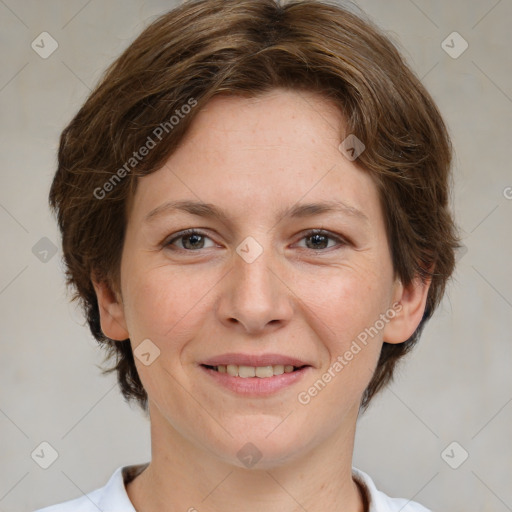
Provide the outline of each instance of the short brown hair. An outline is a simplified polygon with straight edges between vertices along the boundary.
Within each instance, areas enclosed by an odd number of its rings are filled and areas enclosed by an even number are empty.
[[[116,361],[108,371],[116,371],[121,390],[126,400],[135,399],[147,412],[147,396],[137,372],[129,342],[109,340],[101,330],[97,299],[91,280],[92,271],[116,290],[119,284],[120,263],[129,202],[136,190],[137,178],[160,169],[181,140],[198,112],[214,95],[223,94],[253,97],[277,87],[318,92],[338,106],[346,121],[347,134],[354,134],[366,145],[357,162],[369,172],[377,186],[386,221],[395,275],[408,285],[415,276],[431,280],[425,313],[414,335],[401,344],[384,343],[374,375],[360,403],[364,410],[374,395],[391,380],[396,362],[412,348],[442,297],[453,268],[458,239],[449,209],[450,171],[452,152],[449,134],[433,100],[387,36],[369,20],[335,4],[312,0],[279,3],[275,0],[191,0],[160,17],[144,30],[106,71],[98,86],[62,133],[58,155],[58,167],[50,192],[50,203],[58,216],[68,283],[74,286],[93,335]],[[155,144],[139,158],[143,146],[148,148],[150,138]]]

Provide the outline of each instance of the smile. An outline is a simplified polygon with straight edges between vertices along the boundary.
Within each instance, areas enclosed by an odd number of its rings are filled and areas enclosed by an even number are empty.
[[[257,366],[259,367],[251,366],[230,364],[228,365],[220,365],[216,366],[202,365],[219,373],[227,374],[233,377],[250,378],[256,377],[259,378],[267,378],[287,373],[291,373],[298,370],[303,367],[298,367],[291,365],[277,365]]]
[[[309,365],[300,366],[284,365],[251,366],[230,364],[226,365],[211,365],[201,364],[198,367],[210,381],[225,390],[238,396],[255,397],[268,397],[296,384],[306,376],[309,372],[313,371],[313,367]]]

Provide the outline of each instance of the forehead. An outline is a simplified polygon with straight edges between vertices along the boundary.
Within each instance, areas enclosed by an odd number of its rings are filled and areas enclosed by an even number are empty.
[[[194,201],[224,206],[234,215],[262,214],[271,210],[281,212],[300,202],[341,201],[350,207],[375,215],[378,201],[376,188],[368,173],[342,155],[339,149],[340,142],[347,136],[342,113],[336,105],[317,93],[276,89],[255,98],[222,95],[213,98],[197,115],[180,145],[161,169],[141,179],[136,194],[135,208],[137,215],[146,216],[157,207],[169,201]]]
[[[320,138],[334,142],[343,136],[345,129],[343,117],[337,105],[327,98],[315,92],[276,88],[255,97],[248,97],[228,95],[217,95],[200,111],[183,142],[190,143],[199,136],[222,148],[225,143],[236,144],[237,139],[247,147],[247,136],[254,137],[254,145],[265,144],[268,148],[274,145],[287,144],[291,147],[298,147],[307,140],[309,149],[320,144]]]

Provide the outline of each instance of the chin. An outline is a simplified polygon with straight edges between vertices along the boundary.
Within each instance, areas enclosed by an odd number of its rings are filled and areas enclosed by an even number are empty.
[[[222,458],[231,465],[252,470],[266,470],[282,466],[291,463],[306,451],[307,447],[304,443],[305,439],[305,432],[293,432],[282,424],[276,428],[279,422],[274,421],[272,428],[247,429],[228,441],[230,448],[226,451],[230,454],[227,458],[224,453]]]

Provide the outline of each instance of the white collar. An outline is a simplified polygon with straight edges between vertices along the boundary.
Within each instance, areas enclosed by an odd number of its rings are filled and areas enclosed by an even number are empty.
[[[83,510],[87,510],[87,505],[89,504],[96,509],[92,503],[96,504],[103,512],[136,512],[129,498],[126,490],[124,478],[134,474],[139,474],[149,463],[135,465],[118,467],[113,474],[105,486],[75,500],[75,505],[85,505]],[[352,468],[353,477],[362,484],[366,491],[369,499],[369,512],[431,512],[418,503],[404,499],[391,498],[384,493],[378,490],[370,476],[356,468]]]

